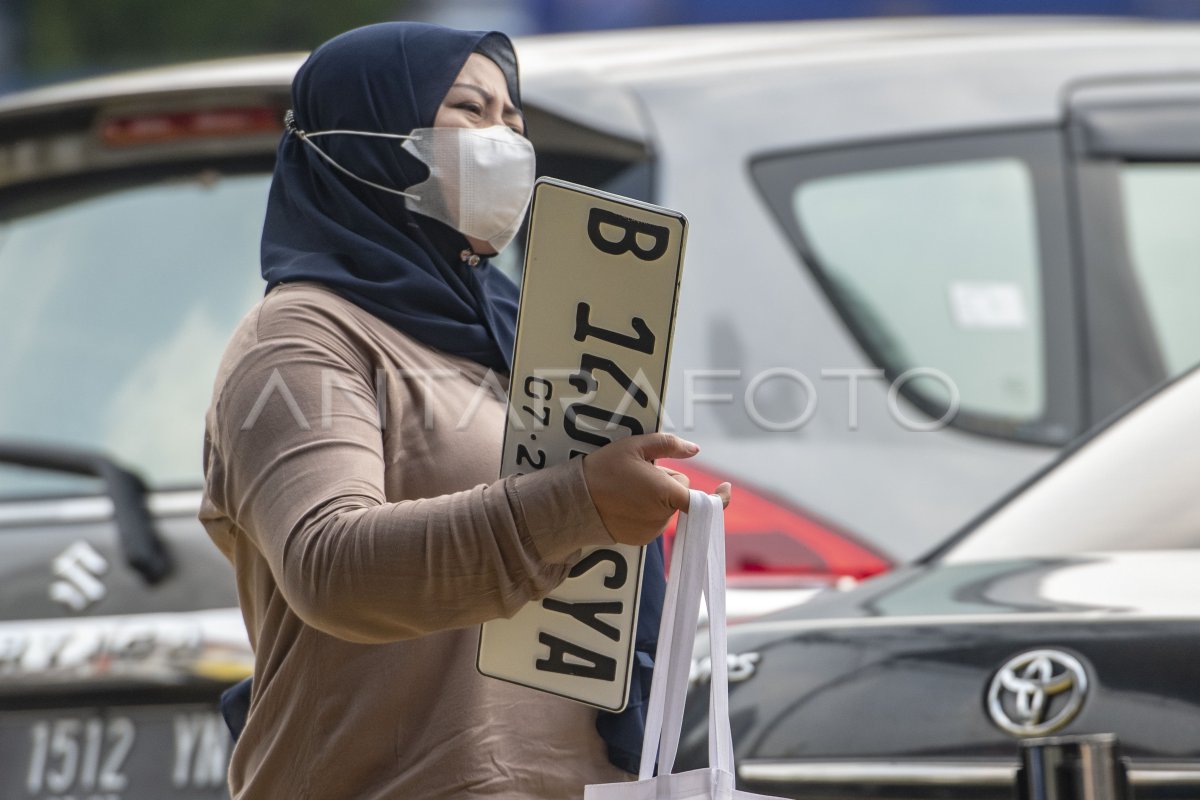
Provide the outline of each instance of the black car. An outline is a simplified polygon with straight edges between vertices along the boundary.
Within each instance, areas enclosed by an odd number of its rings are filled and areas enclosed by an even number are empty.
[[[1114,733],[1128,762],[1135,797],[1200,797],[1200,598],[1195,577],[1200,571],[1200,371],[1192,371],[1090,438],[923,562],[730,629],[731,711],[740,787],[803,798],[1011,797],[1021,738],[1059,734]],[[696,691],[688,702],[682,769],[705,763],[706,691]],[[695,685],[707,689],[702,661],[693,670]]]

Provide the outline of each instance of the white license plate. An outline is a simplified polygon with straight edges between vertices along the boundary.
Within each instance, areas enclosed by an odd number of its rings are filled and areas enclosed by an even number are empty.
[[[541,469],[590,452],[618,437],[659,430],[686,235],[686,220],[676,212],[552,179],[540,179],[535,187],[521,296],[501,476]],[[591,550],[577,564],[568,579],[547,598],[527,605],[512,618],[483,625],[478,664],[481,673],[617,712],[627,704],[643,564],[643,548],[615,545]]]
[[[227,797],[226,774],[232,742],[221,714],[210,705],[182,706],[145,706],[0,712],[0,798],[28,800],[210,800]]]

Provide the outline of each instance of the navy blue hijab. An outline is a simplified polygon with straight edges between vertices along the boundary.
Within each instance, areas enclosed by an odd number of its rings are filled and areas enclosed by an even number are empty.
[[[465,265],[458,256],[468,243],[460,233],[437,221],[407,211],[402,197],[377,190],[343,175],[292,134],[283,135],[270,191],[261,249],[262,273],[270,289],[283,282],[317,281],[410,336],[436,349],[466,357],[505,374],[510,372],[518,297],[517,287],[484,259],[476,268]],[[458,31],[430,24],[393,22],[368,26],[342,34],[316,49],[298,72],[291,87],[295,126],[309,132],[337,129],[406,134],[415,128],[432,127],[439,106],[471,52],[481,52],[502,68],[512,100],[520,108],[517,63],[511,43],[502,33]],[[637,773],[665,586],[662,539],[648,546],[629,705],[622,714],[599,713],[596,728],[606,742],[611,763]],[[363,179],[401,190],[428,178],[428,169],[393,140],[356,136],[325,136],[319,144],[334,160]],[[223,696],[223,708],[236,739],[250,704],[248,680]]]
[[[462,356],[506,374],[510,371],[518,297],[518,287],[485,260],[470,268],[458,256],[468,243],[460,233],[437,221],[407,211],[402,197],[374,189],[340,173],[294,135],[285,134],[278,148],[261,245],[261,268],[269,290],[282,282],[317,281],[411,337],[439,350]],[[316,49],[298,71],[291,88],[295,126],[310,132],[339,129],[402,134],[433,125],[440,104],[471,52],[482,52],[503,70],[514,105],[520,106],[516,58],[510,41],[502,33],[461,31],[428,24],[395,22],[366,26],[338,36]],[[351,173],[401,191],[427,178],[429,169],[402,148],[399,140],[334,134],[320,139],[320,147]]]

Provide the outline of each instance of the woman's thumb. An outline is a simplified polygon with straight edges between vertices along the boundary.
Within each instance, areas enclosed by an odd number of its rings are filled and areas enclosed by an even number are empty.
[[[654,460],[660,458],[686,458],[696,455],[699,451],[699,446],[673,434],[660,432],[660,433],[647,434],[639,438],[638,449],[642,457],[648,460]]]

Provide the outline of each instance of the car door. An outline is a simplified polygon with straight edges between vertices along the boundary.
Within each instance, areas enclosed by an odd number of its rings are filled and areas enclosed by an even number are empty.
[[[1067,96],[1070,163],[1076,198],[1081,261],[1080,280],[1084,309],[1085,350],[1089,367],[1086,400],[1090,418],[1097,422],[1121,408],[1152,387],[1200,362],[1200,317],[1194,310],[1200,294],[1200,226],[1196,226],[1196,210],[1200,205],[1200,76],[1174,76],[1155,80],[1094,81],[1076,85]]]

